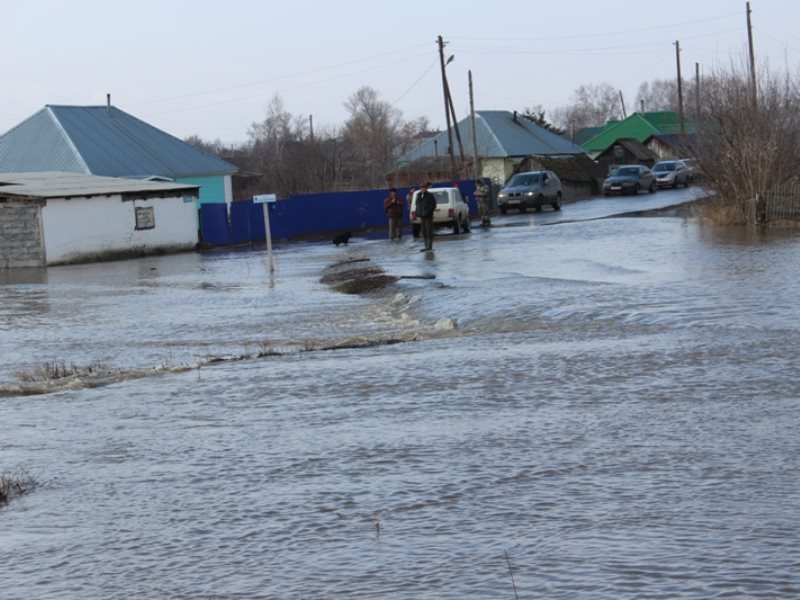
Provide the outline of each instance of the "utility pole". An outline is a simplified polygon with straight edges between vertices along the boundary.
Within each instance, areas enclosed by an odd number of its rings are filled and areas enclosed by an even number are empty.
[[[754,48],[752,27],[750,1],[746,2],[746,11],[748,36],[749,58],[752,93],[753,104],[755,105],[757,98],[757,88],[755,64]]]
[[[627,118],[627,116],[623,95],[622,90],[619,90],[619,96],[622,110],[623,118]]]
[[[309,115],[309,131],[310,141],[313,142],[314,140],[313,118],[313,115]]]
[[[453,147],[452,134],[450,120],[450,111],[449,96],[446,76],[445,71],[444,48],[445,43],[441,35],[438,35],[438,42],[442,81],[446,120],[448,139],[448,153],[450,158],[451,170],[451,176],[455,179],[456,168]]]
[[[695,64],[695,114],[694,116],[696,124],[699,121],[700,117],[700,66],[697,61]]]
[[[684,112],[682,82],[680,59],[680,48],[679,41],[675,41],[676,51],[677,75],[677,85],[680,121],[681,133],[685,135]]]
[[[450,111],[457,140],[459,147],[459,154],[461,159],[462,167],[465,161],[465,156],[463,144],[461,139],[460,132],[458,125],[458,121],[454,111],[454,107],[451,94],[450,93],[449,84],[446,80],[447,90],[447,97],[449,105]]]
[[[468,71],[469,93],[471,126],[471,128],[473,151],[473,164],[474,178],[477,182],[480,174],[478,152],[476,129],[476,125],[473,90],[473,83],[471,70]]]

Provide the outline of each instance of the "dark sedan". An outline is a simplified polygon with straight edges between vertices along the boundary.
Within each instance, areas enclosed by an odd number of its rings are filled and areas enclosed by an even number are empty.
[[[605,180],[603,184],[603,191],[606,196],[614,194],[638,194],[641,190],[646,190],[653,194],[656,190],[656,179],[650,169],[642,165],[623,165],[615,168]]]

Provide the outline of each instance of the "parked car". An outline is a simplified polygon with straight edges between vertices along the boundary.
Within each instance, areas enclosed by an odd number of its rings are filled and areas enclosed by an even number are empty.
[[[611,173],[603,182],[603,191],[606,196],[614,194],[637,194],[642,190],[646,190],[653,194],[656,190],[656,182],[655,177],[650,169],[643,165],[622,165],[613,169]]]
[[[451,227],[454,234],[470,232],[470,224],[469,207],[460,190],[455,187],[444,187],[440,188],[429,188],[429,192],[433,194],[437,203],[433,219],[435,228]],[[409,208],[413,237],[419,237],[421,230],[421,221],[416,214],[416,204],[422,190],[417,190],[413,194]]]
[[[689,178],[689,170],[685,164],[679,160],[670,160],[668,161],[662,161],[657,163],[653,166],[652,171],[656,178],[656,185],[659,187],[670,187],[675,188],[679,185],[688,186],[690,181]]]
[[[548,204],[556,211],[561,209],[562,187],[559,178],[551,171],[533,171],[514,174],[498,194],[498,205],[501,213],[506,214],[509,209],[517,209],[521,212],[525,212],[528,208],[532,208],[537,212],[541,211],[543,205]]]
[[[688,182],[693,183],[699,179],[701,175],[697,160],[693,158],[686,158],[681,160],[687,168],[688,174]]]

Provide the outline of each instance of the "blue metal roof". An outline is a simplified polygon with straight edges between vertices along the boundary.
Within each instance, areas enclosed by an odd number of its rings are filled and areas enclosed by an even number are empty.
[[[479,156],[495,158],[530,156],[569,156],[586,154],[585,150],[567,139],[509,111],[476,111],[476,135]],[[448,137],[445,130],[404,154],[398,161],[400,165],[426,156],[447,155]],[[471,119],[466,118],[459,121],[458,126],[464,148],[465,155],[473,155]],[[453,130],[454,153],[458,154],[458,143]]]
[[[202,151],[114,107],[98,106],[85,107],[49,105],[0,137],[0,172],[28,172],[51,171],[75,172],[117,177],[140,177],[159,176],[172,178],[192,176],[223,175],[235,173],[238,169],[226,161]]]

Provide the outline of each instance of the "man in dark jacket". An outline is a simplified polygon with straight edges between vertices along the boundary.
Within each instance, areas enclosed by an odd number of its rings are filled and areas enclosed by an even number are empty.
[[[436,198],[428,189],[431,183],[427,182],[422,185],[420,191],[416,204],[416,215],[421,219],[421,230],[424,242],[424,247],[422,251],[432,251],[433,235],[433,219],[436,206]]]

